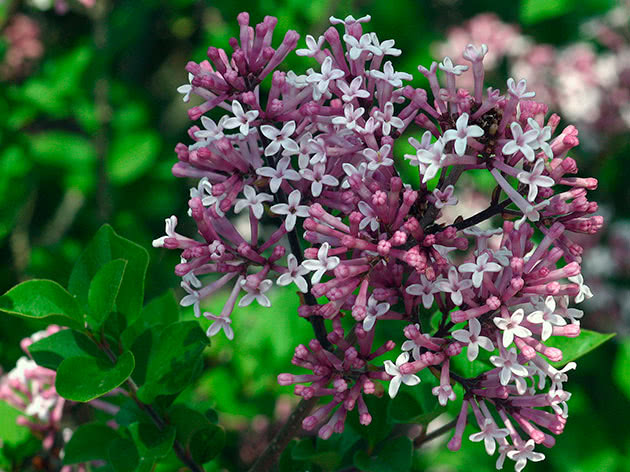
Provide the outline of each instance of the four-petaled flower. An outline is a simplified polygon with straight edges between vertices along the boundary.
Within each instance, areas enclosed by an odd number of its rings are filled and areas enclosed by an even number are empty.
[[[207,320],[213,320],[213,323],[207,328],[206,334],[209,338],[215,335],[222,329],[225,335],[228,340],[233,340],[234,336],[234,332],[231,326],[232,319],[228,316],[218,316],[213,314],[209,312],[204,312],[203,315]]]
[[[394,116],[394,106],[392,102],[388,102],[383,106],[383,111],[375,110],[374,117],[377,121],[381,123],[381,128],[384,135],[389,135],[391,131],[391,127],[400,128],[404,127],[404,122],[401,118]]]
[[[537,139],[538,137],[538,130],[533,129],[523,132],[520,124],[516,122],[510,123],[510,129],[512,133],[513,139],[504,144],[501,152],[506,155],[511,155],[520,151],[528,161],[533,162],[535,157],[534,149],[537,147],[538,143]]]
[[[481,427],[481,431],[470,435],[469,439],[474,442],[484,441],[485,448],[488,455],[493,455],[496,449],[496,439],[505,438],[510,432],[505,428],[499,428],[493,419],[489,418],[485,418],[483,426]]]
[[[320,51],[325,39],[324,36],[320,36],[317,40],[311,35],[306,35],[305,39],[307,48],[305,49],[296,49],[296,55],[301,56],[313,57]]]
[[[356,121],[361,118],[364,112],[364,108],[360,107],[355,110],[353,103],[347,103],[344,107],[344,116],[337,116],[332,119],[332,123],[338,125],[344,125],[348,129],[354,130],[357,126]]]
[[[434,299],[434,294],[440,290],[437,284],[439,284],[441,280],[429,281],[422,273],[420,280],[420,284],[414,284],[410,285],[406,288],[406,292],[411,295],[417,296],[421,296],[423,305],[427,310],[432,306]]]
[[[321,73],[313,72],[308,75],[307,80],[309,83],[313,84],[313,99],[317,100],[328,91],[329,84],[331,80],[334,81],[344,76],[345,75],[343,71],[339,69],[333,69],[332,58],[328,55],[321,65]]]
[[[306,293],[308,290],[308,286],[306,280],[303,276],[309,272],[306,268],[298,264],[297,257],[293,254],[289,254],[287,259],[288,267],[288,271],[280,275],[277,280],[277,284],[281,286],[286,286],[292,283],[294,283],[302,293]]]
[[[447,73],[450,73],[456,75],[460,75],[467,70],[468,70],[468,66],[462,65],[457,65],[453,63],[450,57],[446,56],[443,61],[443,62],[439,64],[439,69]]]
[[[443,137],[445,144],[453,140],[454,140],[454,147],[455,153],[459,156],[464,156],[467,146],[468,138],[475,138],[483,136],[484,133],[482,128],[476,125],[468,125],[469,117],[468,113],[462,113],[456,122],[456,129],[449,129],[444,132]]]
[[[360,213],[364,215],[364,217],[359,224],[359,229],[365,229],[369,224],[371,231],[377,231],[380,225],[377,215],[369,204],[361,200],[358,205]]]
[[[281,131],[270,125],[263,125],[259,128],[262,134],[271,141],[266,147],[264,152],[266,157],[274,155],[282,148],[284,148],[283,155],[287,156],[299,153],[299,148],[296,142],[289,137],[295,132],[296,126],[295,121],[289,121],[284,124]]]
[[[318,251],[317,259],[308,259],[303,261],[302,266],[306,268],[309,271],[316,271],[312,276],[311,281],[314,284],[319,283],[322,277],[326,272],[334,269],[340,262],[339,257],[333,256],[329,257],[328,253],[330,246],[328,242],[324,242]]]
[[[376,321],[376,319],[388,312],[390,308],[390,304],[386,303],[379,303],[375,298],[371,296],[368,300],[367,307],[366,305],[367,314],[363,321],[363,329],[366,331],[370,331],[374,325]]]
[[[550,177],[542,174],[545,169],[544,161],[542,159],[538,159],[535,164],[531,172],[522,171],[517,174],[517,177],[519,181],[529,186],[528,199],[531,203],[535,200],[538,193],[538,187],[550,187],[554,185],[554,180]]]
[[[437,173],[441,168],[445,158],[444,151],[444,147],[445,143],[442,139],[438,139],[429,149],[418,149],[417,154],[416,154],[419,161],[426,166],[422,182],[424,183],[436,176]]]
[[[440,209],[444,207],[444,206],[455,205],[458,203],[458,199],[454,195],[454,185],[448,185],[443,191],[438,188],[434,189],[432,193],[435,200],[434,204],[436,208]]]
[[[521,308],[515,310],[509,318],[498,317],[494,317],[493,320],[496,326],[503,331],[502,343],[505,348],[511,345],[515,336],[523,338],[531,336],[532,332],[527,328],[520,325],[524,317],[524,310]]]
[[[234,116],[227,119],[224,124],[224,128],[229,129],[239,128],[240,133],[246,136],[248,135],[251,122],[257,118],[259,114],[258,110],[252,110],[245,112],[240,102],[234,100],[232,103],[232,109]]]
[[[474,287],[479,288],[482,284],[484,272],[498,272],[502,270],[502,267],[498,264],[494,262],[488,262],[490,257],[488,253],[485,252],[476,258],[476,262],[464,263],[459,266],[459,272],[465,272],[472,273],[472,281]]]
[[[581,274],[575,275],[577,276],[568,277],[568,280],[572,282],[577,284],[579,288],[579,292],[575,298],[575,303],[580,303],[587,299],[593,297],[592,291],[584,282],[583,275]]]
[[[531,91],[527,93],[526,88],[527,84],[526,79],[521,79],[517,84],[513,78],[508,78],[507,83],[508,90],[509,94],[518,99],[524,99],[531,98],[535,96],[535,92]]]
[[[528,375],[528,371],[526,367],[518,363],[517,359],[518,355],[516,349],[512,347],[502,355],[498,356],[491,356],[490,361],[494,366],[501,369],[499,375],[500,383],[504,386],[508,384],[512,377],[524,377]]]
[[[366,158],[368,162],[367,166],[368,170],[375,170],[382,166],[392,166],[394,161],[388,157],[390,153],[391,149],[391,145],[385,144],[377,151],[373,149],[369,148],[363,150],[363,154]]]
[[[450,384],[445,384],[437,386],[432,389],[432,394],[438,397],[438,401],[440,405],[445,406],[449,400],[453,402],[456,398],[456,395],[452,388]]]
[[[289,166],[291,162],[289,157],[284,157],[278,161],[275,169],[271,167],[262,167],[257,169],[256,173],[261,176],[270,178],[271,179],[269,183],[270,189],[273,193],[277,192],[283,180],[290,180],[297,181],[301,179],[300,174]]]
[[[454,267],[449,267],[448,280],[440,280],[437,284],[438,289],[443,292],[449,292],[453,303],[458,306],[462,304],[463,300],[462,290],[465,290],[471,288],[473,284],[472,280],[468,279],[459,280],[458,270]]]
[[[326,167],[325,163],[321,162],[314,165],[312,169],[308,168],[303,169],[299,172],[305,180],[312,181],[311,188],[311,192],[314,197],[318,197],[321,193],[324,185],[333,186],[338,186],[339,182],[338,179],[331,175],[326,174]]]
[[[413,374],[401,374],[399,369],[401,366],[409,361],[409,356],[408,352],[403,352],[398,357],[395,364],[388,360],[384,361],[384,366],[386,373],[393,377],[390,381],[388,392],[390,397],[394,398],[397,394],[401,384],[412,386],[416,385],[421,382],[419,377]]]
[[[287,231],[292,231],[294,228],[297,221],[297,217],[308,217],[309,213],[308,211],[309,207],[305,205],[300,205],[301,195],[300,190],[293,190],[288,197],[288,204],[282,203],[274,205],[270,208],[272,212],[279,215],[286,215],[285,226]]]
[[[394,87],[402,87],[402,80],[412,80],[413,77],[410,74],[402,72],[395,72],[391,61],[387,61],[384,66],[382,72],[378,70],[371,70],[370,72],[371,76],[377,79],[382,80],[387,82]]]
[[[534,451],[535,443],[533,439],[529,439],[526,443],[521,441],[521,444],[516,444],[514,449],[508,452],[507,455],[512,460],[516,461],[515,468],[515,472],[521,472],[525,468],[527,461],[538,462],[545,459],[545,454]]]
[[[240,213],[245,208],[250,208],[257,219],[259,219],[263,216],[264,208],[263,203],[273,201],[273,197],[271,195],[264,193],[257,194],[254,188],[248,185],[243,188],[243,191],[245,198],[241,199],[237,199],[234,209],[235,213]]]
[[[347,83],[345,80],[337,80],[337,85],[339,89],[343,92],[342,98],[344,102],[349,102],[355,99],[362,98],[368,98],[370,95],[368,91],[362,88],[363,76],[358,76],[353,79],[349,85]]]
[[[238,304],[239,307],[244,307],[250,305],[255,300],[262,306],[267,307],[271,307],[271,302],[265,293],[272,287],[273,283],[270,279],[263,280],[256,284],[250,283],[251,275],[249,278],[240,280],[241,287],[248,293],[241,298]]]
[[[481,323],[475,318],[470,319],[468,324],[469,330],[462,329],[456,330],[452,333],[453,338],[462,343],[467,344],[467,357],[471,362],[475,360],[478,355],[480,346],[487,351],[492,352],[495,348],[490,338],[480,335],[481,331]]]
[[[527,320],[531,323],[538,324],[542,324],[541,340],[546,341],[552,334],[553,330],[553,326],[562,326],[566,325],[566,320],[558,314],[554,313],[556,309],[556,303],[553,296],[548,296],[545,300],[542,310],[538,310],[531,313],[527,316]]]

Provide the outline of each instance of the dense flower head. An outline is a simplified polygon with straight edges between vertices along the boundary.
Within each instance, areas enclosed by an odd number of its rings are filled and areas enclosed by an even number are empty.
[[[481,430],[470,439],[484,442],[489,455],[499,446],[498,469],[506,457],[515,461],[517,470],[544,457],[533,444],[553,445],[553,434],[560,434],[566,421],[569,393],[562,389],[572,362],[559,371],[549,363],[562,361],[562,351],[544,344],[553,336],[577,337],[580,333],[579,311],[568,307],[572,299],[578,302],[588,288],[580,276],[583,249],[574,235],[596,233],[604,223],[586,194],[597,187],[596,179],[577,177],[577,163],[567,154],[580,142],[574,125],[559,129],[560,118],[537,101],[525,78],[509,78],[503,91],[484,86],[484,59],[490,50],[485,44],[467,45],[462,56],[467,65],[447,57],[417,70],[429,80],[429,91],[405,84],[413,75],[395,70],[391,57],[400,55],[392,40],[381,41],[363,29],[370,17],[335,19],[319,39],[309,36],[296,54],[310,58],[316,66],[302,75],[275,70],[298,43],[298,34],[290,30],[276,49],[271,46],[276,19],[269,17],[251,27],[247,13],[239,14],[240,36],[230,41],[233,53],[210,47],[207,61],[187,64],[191,85],[179,88],[186,102],[196,95],[202,103],[188,110],[191,118],[202,122],[189,130],[193,144],[178,144],[174,175],[199,179],[190,193],[189,214],[198,226],[198,239],[176,233],[177,217],[166,219],[166,235],[154,241],[154,246],[181,250],[182,261],[175,269],[187,294],[180,302],[200,315],[202,301],[230,283],[233,287],[221,315],[203,314],[213,321],[208,336],[222,331],[232,340],[231,316],[236,307],[255,302],[267,308],[271,286],[293,284],[302,294],[299,315],[313,322],[317,339],[297,348],[292,362],[313,374],[279,374],[281,385],[296,384],[295,393],[304,398],[329,396],[332,400],[303,421],[306,429],[318,428],[321,438],[343,430],[346,414],[357,406],[362,425],[371,421],[362,395],[382,393],[378,380],[389,380],[389,396],[420,383],[417,373],[427,368],[440,374],[440,385],[432,390],[440,404],[458,400],[452,386],[455,381],[465,388],[461,412],[450,449],[459,447],[470,407]],[[489,173],[496,183],[487,207],[464,219],[457,210],[467,204],[459,198],[458,179],[468,171]],[[395,361],[377,362],[379,356],[394,348],[394,340],[372,351],[373,336],[385,321],[398,323],[402,352]],[[453,373],[451,359],[462,355],[473,363],[482,350],[489,353],[490,370],[472,379]],[[403,181],[399,168],[410,165],[417,169],[420,184],[414,188]],[[442,317],[437,330],[419,323],[420,312]],[[216,122],[205,115],[218,106],[228,113]],[[395,143],[408,140],[414,153],[402,155]],[[263,96],[260,84],[267,75],[272,75],[270,92]],[[472,75],[470,89],[457,86],[468,70]],[[247,209],[245,225],[232,216]],[[205,274],[220,274],[210,282],[203,281]],[[300,236],[312,246],[301,250]]]

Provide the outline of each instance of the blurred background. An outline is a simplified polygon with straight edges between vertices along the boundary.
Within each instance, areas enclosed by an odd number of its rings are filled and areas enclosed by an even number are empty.
[[[528,465],[527,470],[586,472],[630,471],[630,187],[628,183],[630,160],[630,4],[608,0],[528,0],[512,2],[448,0],[337,1],[321,0],[198,1],[194,0],[80,0],[0,1],[0,293],[28,278],[52,278],[65,286],[74,261],[102,223],[108,222],[122,235],[144,246],[151,254],[146,297],[151,298],[178,284],[172,268],[179,262],[175,253],[151,247],[151,241],[163,233],[164,219],[173,214],[181,217],[182,234],[195,234],[185,217],[190,182],[171,176],[175,144],[189,141],[187,108],[176,88],[187,82],[186,62],[203,60],[208,46],[229,48],[228,38],[238,35],[236,14],[249,10],[253,24],[269,14],[279,17],[275,46],[288,28],[305,34],[320,35],[328,26],[328,16],[373,16],[367,30],[376,32],[381,40],[392,38],[403,51],[394,68],[415,74],[414,86],[425,85],[416,67],[447,55],[458,58],[466,43],[487,43],[491,53],[486,59],[488,83],[504,88],[506,78],[527,78],[529,87],[568,123],[579,127],[581,144],[574,154],[582,176],[596,176],[600,183],[595,197],[607,222],[602,233],[582,242],[589,248],[582,272],[596,296],[584,303],[583,327],[618,334],[611,342],[582,358],[567,387],[573,394],[568,425],[544,463]],[[278,387],[276,374],[296,370],[289,364],[295,346],[313,337],[309,324],[295,315],[298,303],[295,292],[275,289],[270,310],[252,306],[235,311],[234,324],[237,337],[231,344],[219,335],[207,351],[206,369],[199,387],[184,394],[193,403],[214,408],[228,433],[227,448],[206,470],[242,470],[257,456],[296,402],[291,387]],[[494,461],[479,444],[467,442],[457,454],[444,448],[448,435],[427,444],[414,455],[413,471],[494,471]],[[42,326],[4,315],[0,317],[0,364],[6,373],[21,355],[19,341]],[[300,462],[298,453],[284,460],[286,470],[337,470],[339,451],[327,451],[324,445],[316,459]],[[0,468],[10,469],[11,455],[32,439],[0,417],[5,447],[0,455]],[[467,182],[458,198],[474,207],[479,192],[491,192],[493,182],[481,177]],[[303,70],[315,64],[291,54],[284,67]],[[208,301],[206,309],[217,313],[227,295]]]

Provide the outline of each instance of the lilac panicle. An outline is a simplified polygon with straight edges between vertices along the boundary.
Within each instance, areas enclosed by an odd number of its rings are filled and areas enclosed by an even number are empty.
[[[498,467],[509,457],[518,469],[545,456],[533,450],[535,443],[550,447],[567,422],[566,368],[560,371],[549,363],[562,360],[562,351],[545,343],[553,336],[578,337],[581,327],[568,302],[587,292],[580,277],[583,250],[575,234],[598,232],[603,222],[587,193],[597,187],[597,180],[577,176],[577,164],[568,154],[579,142],[576,127],[557,128],[561,119],[535,98],[525,79],[509,79],[504,92],[484,86],[484,61],[492,49],[483,44],[467,45],[462,56],[469,66],[447,57],[419,70],[429,81],[430,91],[404,84],[413,76],[395,69],[389,57],[401,54],[392,40],[380,41],[375,34],[362,31],[370,17],[335,19],[320,38],[306,36],[306,47],[296,51],[317,64],[303,74],[275,69],[297,44],[297,33],[290,31],[276,50],[271,45],[276,19],[268,17],[253,28],[246,13],[239,15],[240,36],[231,40],[232,53],[210,47],[207,61],[187,64],[191,85],[179,91],[202,102],[188,110],[191,118],[202,122],[188,130],[193,144],[178,144],[174,175],[199,180],[190,192],[189,213],[198,227],[196,239],[176,233],[177,217],[166,219],[166,235],[154,241],[154,246],[180,250],[182,261],[175,269],[187,294],[180,302],[200,316],[202,301],[230,283],[233,289],[221,315],[204,314],[215,322],[207,333],[233,335],[230,316],[238,307],[255,302],[266,307],[271,303],[267,293],[273,284],[294,285],[302,294],[299,315],[313,322],[317,339],[296,348],[292,363],[313,373],[278,375],[281,385],[295,384],[295,393],[303,398],[326,397],[333,398],[305,419],[303,426],[325,438],[343,430],[347,413],[357,407],[361,424],[371,423],[363,395],[382,395],[381,381],[388,381],[389,396],[420,383],[418,372],[428,368],[441,379],[433,392],[440,404],[458,400],[451,385],[456,381],[463,386],[462,408],[449,449],[459,448],[470,407],[480,429],[470,440],[483,441],[489,454],[499,451]],[[459,212],[464,206],[457,183],[464,171],[487,172],[496,183],[489,207],[465,219]],[[394,340],[373,349],[374,332],[386,321],[399,324],[403,351],[394,362],[376,360],[394,347]],[[458,376],[453,359],[463,356],[473,363],[481,349],[490,352],[493,368],[474,378]],[[416,188],[404,182],[398,168],[409,164],[417,169],[420,183]],[[442,319],[437,330],[418,324],[418,313],[437,313]],[[395,143],[407,138],[414,152],[401,157]],[[217,106],[228,112],[216,122],[204,115]],[[271,73],[271,89],[262,97],[261,80]],[[469,88],[457,88],[469,68],[472,72]],[[477,226],[494,217],[495,229]],[[299,235],[312,246],[301,250]],[[212,283],[204,281],[207,274],[219,274]],[[353,328],[342,327],[344,317]]]

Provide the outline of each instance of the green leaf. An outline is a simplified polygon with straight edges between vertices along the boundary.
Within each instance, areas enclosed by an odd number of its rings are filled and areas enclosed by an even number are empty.
[[[292,459],[311,462],[318,465],[326,470],[333,470],[337,468],[342,458],[339,453],[333,450],[322,451],[318,451],[314,445],[312,439],[305,439],[298,442],[292,450]]]
[[[93,328],[98,329],[103,323],[109,314],[114,310],[115,304],[121,285],[127,262],[122,259],[116,259],[107,263],[100,268],[91,281],[88,294],[89,316],[89,321],[93,322]]]
[[[103,360],[89,357],[70,357],[61,362],[58,368],[55,385],[58,393],[63,397],[72,401],[85,402],[92,400],[101,396],[119,386],[131,375],[134,367],[134,358],[132,353],[127,351],[120,357],[115,365]]]
[[[149,260],[148,252],[140,246],[120,236],[108,225],[104,225],[99,230],[77,261],[70,276],[68,287],[70,292],[75,295],[80,303],[87,308],[90,285],[90,282],[103,265],[116,259],[122,259],[128,261],[116,301],[116,309],[125,315],[129,324],[135,320],[141,311],[144,294],[144,280]]]
[[[630,339],[625,339],[620,345],[613,367],[613,378],[615,383],[626,396],[630,400]]]
[[[575,338],[562,337],[558,336],[550,338],[546,343],[548,346],[557,348],[561,350],[563,354],[562,360],[558,362],[548,362],[555,367],[561,367],[583,356],[614,337],[617,333],[600,333],[593,331],[582,329],[580,335]]]
[[[531,24],[566,14],[574,8],[575,3],[568,0],[523,0],[520,5],[520,17],[523,22],[527,24]]]
[[[126,184],[138,178],[151,168],[157,157],[160,147],[160,142],[158,134],[152,131],[147,131],[136,133],[130,133],[126,130],[126,132],[115,137],[112,143],[109,155],[107,161],[109,177],[114,184]]]
[[[121,340],[124,347],[129,349],[136,339],[147,329],[151,327],[170,324],[179,320],[179,305],[175,299],[173,291],[169,290],[160,296],[153,299],[145,305],[138,319],[121,334]]]
[[[31,345],[28,349],[35,362],[40,366],[55,370],[63,360],[72,357],[92,357],[107,360],[106,356],[90,338],[84,334],[70,329],[66,329],[50,335]]]
[[[373,447],[389,435],[392,429],[392,425],[389,417],[387,413],[387,409],[390,402],[389,397],[378,398],[372,395],[365,395],[364,399],[369,412],[372,417],[372,421],[368,426],[361,425],[357,414],[348,415],[348,420],[356,432],[368,441],[370,447]]]
[[[380,451],[377,455],[369,456],[366,452],[361,450],[356,453],[354,457],[354,465],[360,470],[374,472],[403,472],[411,470],[413,449],[411,440],[407,437],[402,436],[388,441],[380,445]]]
[[[28,439],[31,434],[29,428],[17,424],[17,417],[22,416],[22,412],[14,408],[4,401],[0,401],[0,435],[5,445],[14,445],[19,444]]]
[[[72,133],[65,131],[47,131],[30,135],[28,141],[31,147],[31,153],[35,161],[39,163],[71,170],[76,170],[78,167],[86,170],[91,169],[96,162],[96,154],[93,145],[89,139],[78,134]]]
[[[132,440],[125,438],[117,438],[110,442],[108,449],[108,456],[110,464],[112,465],[116,472],[134,472],[136,469],[140,460],[136,446]]]
[[[181,404],[176,404],[169,409],[168,416],[169,422],[176,427],[176,438],[185,448],[189,449],[194,460],[203,463],[207,462],[216,456],[223,448],[225,437],[225,432],[221,427],[211,423],[208,418],[199,412]]]
[[[63,463],[67,465],[93,461],[96,460],[107,460],[109,456],[108,452],[110,444],[120,437],[117,432],[103,424],[92,423],[80,426],[73,434],[70,440],[64,448],[65,453]]]
[[[175,427],[168,425],[165,429],[161,431],[152,423],[135,423],[129,426],[129,430],[137,446],[140,456],[149,460],[159,459],[167,455],[170,451],[173,445],[176,433]]]
[[[174,394],[178,393],[188,386],[195,369],[197,361],[203,350],[208,345],[209,340],[196,321],[186,321],[174,323],[164,328],[159,336],[158,341],[153,343],[146,374],[146,382],[138,392],[138,396],[147,403],[151,403],[156,396]]]
[[[34,279],[22,283],[12,288],[0,298],[0,310],[13,315],[28,318],[44,319],[49,323],[55,323],[84,330],[84,317],[81,309],[74,297],[61,286],[52,280],[40,280]]]
[[[396,397],[389,402],[387,410],[387,414],[393,422],[406,423],[413,423],[426,424],[444,412],[447,408],[439,405],[437,399],[432,393],[432,388],[438,385],[438,381],[429,369],[424,369],[417,373],[421,380],[420,384],[412,388],[406,388],[402,387]]]

